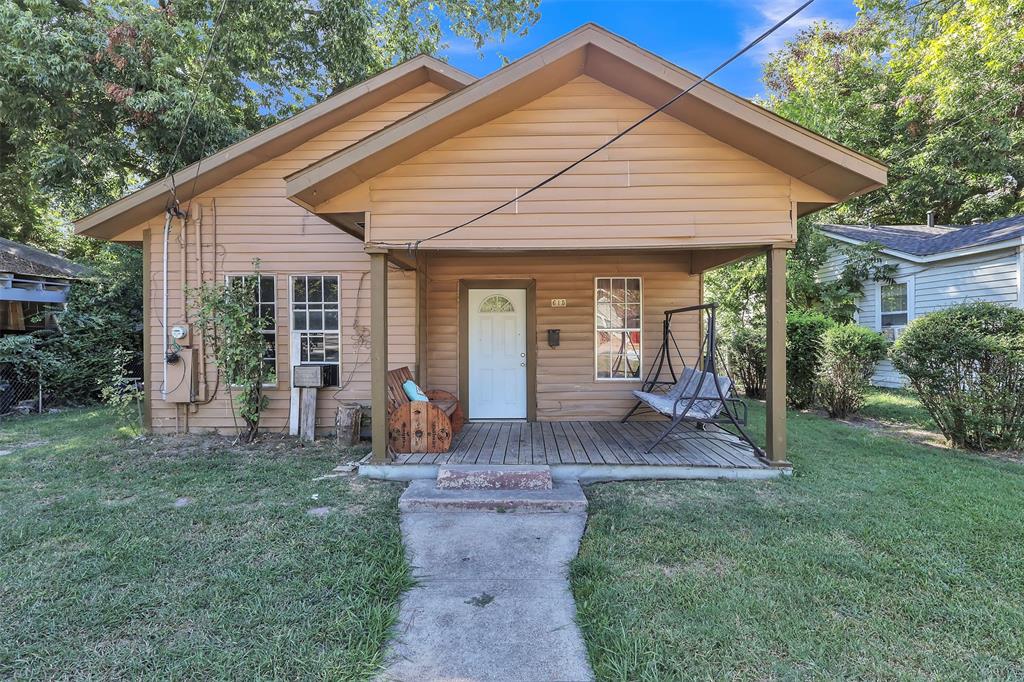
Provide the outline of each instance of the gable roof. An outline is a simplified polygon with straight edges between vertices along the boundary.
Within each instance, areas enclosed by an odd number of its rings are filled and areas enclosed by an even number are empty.
[[[697,76],[593,24],[587,24],[532,53],[352,145],[287,177],[287,194],[294,201],[309,209],[448,139],[527,103],[584,73],[655,108],[699,80]],[[704,83],[668,108],[665,112],[821,191],[825,195],[819,203],[802,205],[803,214],[883,186],[886,182],[887,166],[797,125],[765,109],[712,84]]]
[[[86,267],[36,248],[0,237],[0,272],[18,275],[64,279],[75,279],[84,275],[89,271]]]
[[[173,179],[179,201],[188,200],[237,175],[292,149],[308,140],[405,92],[429,81],[453,90],[461,88],[474,81],[474,77],[433,57],[420,55],[330,97],[289,118],[223,149],[175,173]],[[162,178],[74,222],[77,232],[99,238],[110,238],[160,214],[166,209],[172,183],[169,178]]]
[[[1019,244],[1024,237],[1024,214],[987,223],[955,226],[899,225],[866,226],[862,225],[819,225],[820,229],[828,236],[844,241],[859,243],[876,243],[895,254],[908,256],[912,260],[937,260],[965,255],[964,251],[983,247],[1002,248],[1015,241]]]

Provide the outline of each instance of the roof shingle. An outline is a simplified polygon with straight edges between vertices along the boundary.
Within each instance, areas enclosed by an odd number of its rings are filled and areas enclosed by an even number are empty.
[[[81,277],[88,272],[88,268],[47,252],[8,239],[0,238],[0,272],[39,277],[48,277],[66,279],[73,279]]]
[[[898,225],[840,225],[824,224],[818,226],[827,234],[831,234],[864,243],[874,242],[893,250],[917,256],[930,256],[1024,237],[1024,215],[1005,218],[988,223],[957,226]]]

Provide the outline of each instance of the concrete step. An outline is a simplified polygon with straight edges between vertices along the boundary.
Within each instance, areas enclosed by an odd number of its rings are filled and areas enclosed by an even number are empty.
[[[436,488],[446,490],[551,490],[553,485],[550,467],[545,465],[441,465],[438,470]]]
[[[407,513],[424,512],[487,512],[510,513],[577,513],[587,511],[587,500],[578,481],[557,481],[550,489],[532,490],[439,489],[432,480],[417,480],[411,482],[399,501],[400,511]]]

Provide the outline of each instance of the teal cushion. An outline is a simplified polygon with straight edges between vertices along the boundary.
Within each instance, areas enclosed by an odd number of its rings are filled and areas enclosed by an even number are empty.
[[[419,401],[428,402],[429,399],[416,383],[410,379],[405,381],[402,386],[410,401]]]

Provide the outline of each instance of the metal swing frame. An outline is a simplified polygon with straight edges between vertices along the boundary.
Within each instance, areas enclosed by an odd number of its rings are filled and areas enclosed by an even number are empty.
[[[669,416],[670,422],[663,432],[648,446],[645,452],[649,453],[683,421],[694,423],[703,431],[710,425],[731,425],[736,428],[737,435],[749,445],[758,457],[765,458],[765,452],[753,440],[745,429],[748,415],[746,403],[734,396],[735,384],[728,372],[728,367],[722,360],[717,344],[717,303],[707,303],[664,311],[662,344],[644,380],[642,392],[647,393],[664,392],[676,386],[687,373],[687,364],[672,331],[672,318],[676,315],[696,313],[705,326],[693,368],[700,371],[700,377],[691,395],[679,396],[674,402],[670,413],[666,413],[649,405],[639,397],[634,405],[620,421],[624,423],[643,408]],[[721,403],[712,418],[697,418],[688,415],[697,401]],[[719,363],[725,370],[725,377],[729,379],[728,395],[724,393],[718,378],[722,375],[715,369]],[[714,395],[703,395],[701,390],[708,376],[714,377]],[[673,360],[672,349],[681,366],[678,374]],[[672,379],[661,379],[661,373],[667,369]],[[680,405],[685,403],[685,408],[680,410]]]

